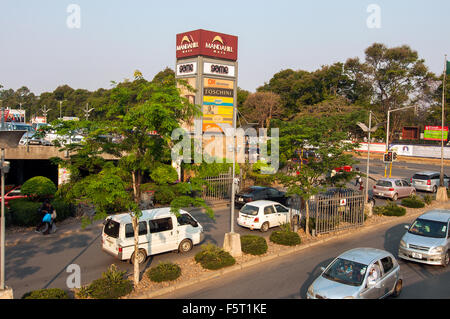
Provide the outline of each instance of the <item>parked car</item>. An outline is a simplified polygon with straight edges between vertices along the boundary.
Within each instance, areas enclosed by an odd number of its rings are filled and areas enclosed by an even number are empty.
[[[400,271],[400,267],[397,261],[391,253],[383,250],[371,248],[356,248],[345,252],[336,258],[325,268],[321,268],[322,272],[320,276],[314,281],[308,289],[307,294],[307,299],[377,299],[386,297],[390,295],[398,296],[402,289],[403,281]],[[369,275],[373,270],[379,273],[376,280],[370,280]]]
[[[285,206],[277,202],[265,200],[258,200],[244,205],[239,212],[237,220],[238,225],[252,229],[258,229],[262,232],[266,232],[269,228],[279,226],[286,223],[289,223],[291,215],[301,221],[301,215],[299,211]]]
[[[412,225],[407,225],[404,227],[408,230],[401,239],[398,253],[400,258],[411,261],[433,265],[441,265],[445,267],[449,265],[450,234],[449,230],[450,224],[450,210],[431,210],[421,215],[414,221]]]
[[[394,178],[381,178],[373,187],[373,195],[377,197],[381,197],[388,198],[395,201],[399,198],[407,197],[411,195],[416,195],[416,190],[414,186],[413,186],[406,180]]]
[[[422,171],[424,172],[419,172],[413,175],[411,179],[411,184],[418,190],[426,191],[436,193],[438,188],[440,185],[440,173],[432,171]],[[444,186],[448,188],[449,184],[450,178],[444,174]]]
[[[148,256],[165,252],[177,250],[182,253],[190,251],[194,245],[201,243],[204,239],[203,227],[187,212],[181,209],[179,217],[170,211],[171,207],[142,210],[142,215],[139,220],[139,249],[138,262],[143,263]],[[107,217],[105,221],[102,234],[102,250],[120,260],[128,260],[134,263],[134,234],[131,222],[131,216],[127,213]]]
[[[9,202],[13,200],[22,198],[26,198],[27,196],[22,194],[21,191],[21,187],[20,185],[15,187],[6,193],[5,194],[5,205],[8,206]]]
[[[288,201],[289,197],[287,197],[285,192],[276,189],[271,187],[252,186],[239,192],[235,197],[235,206],[241,207],[246,203],[258,200],[268,200],[275,201],[284,205],[288,205]]]
[[[334,169],[337,172],[352,172],[353,169],[351,165],[343,165],[345,166],[338,167]]]

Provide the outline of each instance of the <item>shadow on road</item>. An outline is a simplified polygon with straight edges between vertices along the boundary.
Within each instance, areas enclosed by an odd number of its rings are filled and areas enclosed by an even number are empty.
[[[307,273],[309,275],[301,287],[299,292],[300,298],[306,298],[307,291],[309,287],[318,276],[321,275],[322,271],[319,267],[324,267],[328,266],[334,258],[328,258],[319,263],[312,271]]]

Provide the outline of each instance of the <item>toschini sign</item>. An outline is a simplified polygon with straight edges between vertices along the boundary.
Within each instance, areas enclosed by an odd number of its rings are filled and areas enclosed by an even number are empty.
[[[177,59],[201,55],[234,61],[237,61],[237,49],[238,37],[221,33],[200,29],[176,35],[176,57]]]

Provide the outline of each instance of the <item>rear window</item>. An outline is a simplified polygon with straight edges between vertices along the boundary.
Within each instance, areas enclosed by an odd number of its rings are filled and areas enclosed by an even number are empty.
[[[419,174],[414,174],[413,177],[413,179],[423,180],[427,180],[431,178],[430,177],[429,175]]]
[[[392,183],[390,181],[380,180],[378,181],[377,181],[376,185],[378,186],[387,187],[391,187],[392,185]]]
[[[109,236],[113,238],[117,238],[119,237],[119,233],[120,225],[119,223],[110,219],[108,219],[104,227],[104,233]]]
[[[255,216],[258,214],[259,208],[251,205],[246,204],[240,211],[240,213],[248,215],[252,215]]]

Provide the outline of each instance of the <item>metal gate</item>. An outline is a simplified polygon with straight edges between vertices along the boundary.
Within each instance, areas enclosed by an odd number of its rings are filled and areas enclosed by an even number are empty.
[[[202,198],[209,201],[229,199],[231,198],[231,193],[232,181],[233,179],[231,174],[225,173],[227,174],[221,174],[217,176],[213,177],[207,177],[203,179],[208,183],[203,188]]]
[[[320,194],[316,196],[308,201],[309,209],[309,216],[310,220],[309,224],[310,228],[317,234],[321,234],[355,228],[363,225],[364,221],[364,194],[350,190],[342,190],[333,195]],[[301,205],[300,201],[295,201],[291,207],[299,208],[304,218],[306,215],[306,209],[305,205]]]

